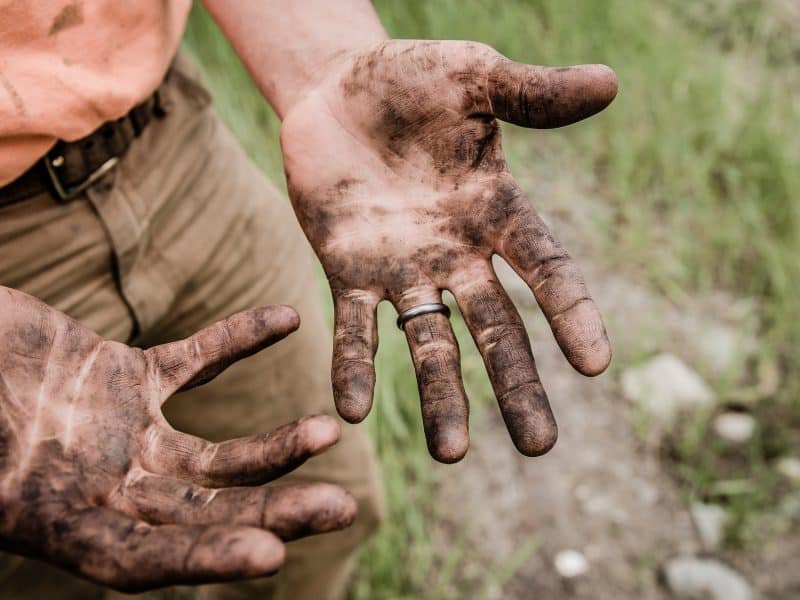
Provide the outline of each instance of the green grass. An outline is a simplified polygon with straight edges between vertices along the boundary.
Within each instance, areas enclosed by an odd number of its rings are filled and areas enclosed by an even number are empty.
[[[393,36],[480,40],[519,61],[557,65],[596,61],[614,66],[620,78],[620,95],[608,111],[584,124],[535,138],[510,128],[506,139],[513,172],[524,172],[532,140],[545,139],[557,149],[567,172],[591,174],[597,193],[612,209],[611,227],[599,234],[608,260],[674,297],[721,288],[755,299],[761,311],[764,357],[778,365],[782,380],[777,392],[755,408],[761,432],[744,452],[706,443],[707,422],[694,422],[674,441],[669,460],[690,495],[725,499],[736,515],[730,539],[746,543],[753,524],[775,505],[781,490],[769,460],[798,444],[800,424],[800,374],[792,358],[800,344],[800,306],[796,294],[800,277],[800,75],[800,24],[793,25],[776,10],[777,3],[756,0],[633,2],[626,0],[440,0],[436,2],[381,0],[375,4]],[[444,598],[448,576],[458,570],[459,557],[444,565],[434,564],[429,535],[432,511],[429,500],[439,471],[426,454],[412,372],[404,344],[384,310],[375,409],[368,422],[382,462],[390,507],[390,518],[368,549],[351,594],[354,599],[418,597],[424,589],[436,589]],[[279,124],[205,13],[195,9],[187,35],[187,44],[202,64],[220,112],[257,162],[280,182]],[[459,325],[473,399],[489,397],[477,358]]]

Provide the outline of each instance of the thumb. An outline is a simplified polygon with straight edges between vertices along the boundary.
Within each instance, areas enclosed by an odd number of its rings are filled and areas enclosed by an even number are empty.
[[[292,307],[279,305],[262,307],[240,312],[205,328],[185,339],[149,348],[145,352],[151,375],[155,377],[160,389],[162,402],[177,390],[185,390],[210,381],[233,363],[257,352],[287,336],[299,327],[299,316]]]
[[[581,120],[598,113],[611,103],[617,94],[618,82],[615,72],[605,65],[581,65],[570,67],[549,68],[517,63],[502,56],[490,70],[487,91],[494,116],[500,119],[520,126],[536,128],[552,128],[564,126]]]

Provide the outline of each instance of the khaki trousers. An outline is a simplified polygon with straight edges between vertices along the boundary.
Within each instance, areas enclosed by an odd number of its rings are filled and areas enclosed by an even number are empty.
[[[0,283],[29,293],[72,316],[107,338],[147,346],[187,336],[199,328],[241,309],[272,303],[291,304],[303,320],[300,330],[275,346],[232,367],[212,383],[174,397],[165,406],[165,414],[176,428],[214,440],[266,431],[307,414],[334,413],[329,383],[331,338],[322,310],[310,251],[287,202],[250,161],[209,106],[209,96],[180,58],[162,90],[167,117],[155,119],[132,145],[114,172],[73,202],[59,205],[49,193],[0,209]],[[355,551],[382,519],[383,501],[374,454],[362,428],[343,424],[342,440],[335,447],[281,480],[320,480],[338,483],[354,494],[359,504],[358,518],[348,530],[289,543],[286,565],[275,578],[168,592],[172,597],[326,599],[340,596],[355,563]],[[106,591],[38,562],[7,556],[0,560],[0,596],[8,598],[100,598]]]

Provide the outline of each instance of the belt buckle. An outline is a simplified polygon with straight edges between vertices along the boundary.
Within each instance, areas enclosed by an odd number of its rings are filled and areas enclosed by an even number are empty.
[[[45,155],[44,162],[49,178],[54,190],[61,202],[67,202],[73,199],[79,194],[90,187],[101,178],[115,167],[119,161],[119,157],[114,156],[107,160],[80,182],[78,184],[71,186],[64,184],[60,179],[56,170],[63,163],[64,159],[61,155],[51,159],[49,155]]]

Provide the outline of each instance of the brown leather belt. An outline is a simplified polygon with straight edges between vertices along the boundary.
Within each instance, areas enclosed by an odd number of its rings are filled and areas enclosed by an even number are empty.
[[[160,117],[164,114],[157,92],[126,115],[114,121],[107,122],[85,138],[72,142],[59,141],[51,150],[19,178],[0,188],[0,207],[19,202],[46,191],[51,192],[59,202],[69,202],[114,168],[134,139],[138,137],[154,116]]]

